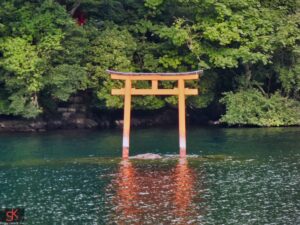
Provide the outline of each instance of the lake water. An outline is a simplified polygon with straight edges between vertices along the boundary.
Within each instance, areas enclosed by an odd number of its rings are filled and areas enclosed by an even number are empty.
[[[177,128],[164,128],[162,129],[143,129],[133,130],[131,136],[131,155],[146,153],[160,153],[164,158],[157,160],[138,160],[120,161],[122,132],[119,130],[97,131],[61,131],[36,134],[0,134],[0,208],[19,207],[25,208],[25,224],[185,224],[300,224],[300,128],[266,128],[230,129],[208,128],[188,128],[188,160],[178,160],[178,139]]]

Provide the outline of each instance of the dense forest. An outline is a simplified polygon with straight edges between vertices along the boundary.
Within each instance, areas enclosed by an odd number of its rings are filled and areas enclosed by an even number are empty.
[[[190,82],[189,86],[199,88],[200,95],[187,97],[187,108],[195,113],[208,108],[220,108],[218,117],[222,123],[233,125],[277,126],[290,125],[300,125],[300,18],[299,1],[294,0],[120,0],[8,0],[0,2],[0,114],[14,117],[33,118],[55,114],[60,103],[69,101],[69,97],[84,94],[89,96],[89,108],[101,111],[119,109],[123,107],[122,97],[110,95],[110,90],[124,85],[119,81],[112,81],[106,71],[108,69],[123,71],[163,72],[173,72],[203,69],[204,73],[197,82]],[[175,108],[177,104],[177,97],[161,97],[148,96],[133,98],[133,107],[137,110],[153,110]],[[150,85],[147,81],[134,84],[138,87],[146,87]],[[162,87],[170,87],[177,85],[172,82],[163,82]]]

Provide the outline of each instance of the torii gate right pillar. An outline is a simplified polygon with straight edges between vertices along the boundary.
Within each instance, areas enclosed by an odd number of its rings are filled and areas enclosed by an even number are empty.
[[[184,94],[185,87],[185,83],[183,79],[179,79],[178,82],[178,91],[179,89],[178,98],[178,110],[179,128],[179,141],[180,153],[180,157],[185,157],[186,155],[186,116],[185,97],[185,92]]]

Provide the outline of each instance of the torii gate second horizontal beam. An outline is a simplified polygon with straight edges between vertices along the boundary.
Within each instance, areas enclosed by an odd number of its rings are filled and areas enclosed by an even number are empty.
[[[132,88],[130,94],[133,95],[177,95],[179,94],[179,90],[178,88],[168,89],[140,89]],[[198,95],[198,89],[193,89],[185,88],[184,91],[184,95]],[[111,93],[113,94],[111,95],[125,95],[125,88],[120,88],[122,89],[112,89]]]

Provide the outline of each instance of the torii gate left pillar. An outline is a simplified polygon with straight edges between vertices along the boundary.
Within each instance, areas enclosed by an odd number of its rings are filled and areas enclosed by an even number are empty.
[[[110,74],[112,79],[116,79],[125,80],[125,88],[117,89],[112,89],[112,95],[124,95],[124,112],[123,135],[123,144],[122,157],[126,160],[129,156],[130,132],[131,97],[133,95],[178,95],[179,138],[180,156],[182,158],[186,157],[186,126],[185,103],[185,95],[198,95],[198,89],[193,89],[185,88],[185,81],[199,79],[199,75],[204,71],[200,70],[196,71],[181,73],[136,73],[120,72],[108,70],[107,72]],[[137,81],[140,80],[148,80],[152,82],[152,86],[151,89],[138,89],[132,88],[132,81]],[[178,87],[171,89],[158,89],[158,81],[163,81],[165,80],[173,80],[178,82]]]

